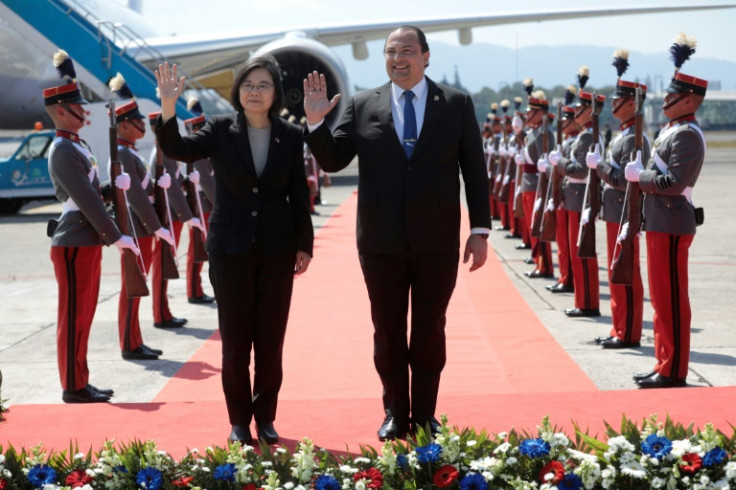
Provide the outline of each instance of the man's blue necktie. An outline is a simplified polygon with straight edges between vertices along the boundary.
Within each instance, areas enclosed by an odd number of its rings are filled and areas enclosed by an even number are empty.
[[[412,91],[408,90],[403,93],[405,99],[404,102],[404,123],[403,140],[402,144],[404,148],[406,155],[410,158],[416,145],[417,137],[417,128],[415,111],[412,102],[415,95]]]

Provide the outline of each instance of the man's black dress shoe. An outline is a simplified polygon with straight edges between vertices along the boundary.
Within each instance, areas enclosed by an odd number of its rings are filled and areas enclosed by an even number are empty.
[[[638,387],[643,389],[650,388],[658,388],[681,387],[686,386],[686,380],[682,379],[664,376],[658,373],[656,373],[649,377],[636,381]]]
[[[203,294],[202,296],[196,297],[188,297],[188,302],[191,304],[209,304],[214,302],[216,298]]]
[[[419,427],[420,427],[427,433],[428,428],[432,435],[437,435],[441,430],[441,426],[435,417],[415,417],[413,421],[414,431],[416,432]]]
[[[622,340],[617,337],[613,337],[612,339],[605,340],[599,343],[605,349],[616,349],[631,348],[640,347],[640,342],[626,342]]]
[[[510,230],[510,227],[506,226],[496,226],[494,229],[494,230],[499,231],[506,231]]]
[[[109,401],[110,397],[101,393],[97,392],[86,387],[79,390],[73,391],[63,391],[62,396],[62,400],[66,403],[100,403]]]
[[[534,264],[534,259],[530,257],[526,257],[528,258],[524,258],[523,261],[524,263],[529,265]]]
[[[536,269],[532,271],[525,271],[524,273],[527,277],[532,278],[554,278],[553,274],[549,273],[547,274],[543,274],[540,270]]]
[[[158,354],[155,353],[147,348],[143,344],[136,349],[132,351],[122,351],[122,358],[126,360],[154,360],[158,359]]]
[[[398,420],[392,415],[387,415],[377,433],[380,441],[392,440],[404,437],[408,431],[408,422],[403,422]]]
[[[253,440],[249,430],[249,427],[244,425],[233,425],[229,439],[232,443],[237,441],[247,445],[253,445]]]
[[[564,310],[565,314],[569,317],[598,317],[601,315],[599,309],[588,309],[571,308]]]
[[[155,349],[148,346],[144,344],[142,344],[143,347],[156,354],[160,356],[161,355],[163,354],[163,351],[159,349]]]
[[[508,234],[504,235],[504,238],[509,239],[521,239],[522,237],[522,236],[517,234],[507,233]]]
[[[269,424],[257,425],[257,431],[259,439],[264,441],[268,444],[276,444],[279,440],[279,436],[272,423],[267,423]]]
[[[602,342],[614,339],[616,337],[610,336],[598,336],[600,337],[596,337],[594,340],[596,344],[601,344]]]
[[[574,288],[573,286],[569,286],[562,283],[557,283],[557,284],[550,286],[547,287],[548,290],[553,293],[570,293],[574,292]]]
[[[101,389],[94,386],[88,383],[86,387],[87,387],[88,390],[110,397],[114,396],[114,390],[110,389]]]
[[[153,327],[165,329],[176,328],[181,328],[187,323],[187,319],[175,318],[170,319],[170,320],[162,322],[155,322]]]
[[[639,381],[653,376],[657,374],[656,370],[651,372],[647,373],[639,373],[632,376],[633,380],[638,382]]]
[[[524,243],[520,243],[522,244],[516,244],[514,248],[518,250],[524,250],[531,249],[531,245]]]

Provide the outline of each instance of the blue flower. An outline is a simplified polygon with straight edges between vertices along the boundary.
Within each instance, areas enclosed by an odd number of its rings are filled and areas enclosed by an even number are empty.
[[[36,465],[30,469],[27,476],[28,481],[32,484],[34,488],[39,488],[46,484],[54,484],[56,480],[56,473],[54,469],[47,465]]]
[[[333,477],[329,475],[322,475],[317,478],[315,482],[315,486],[316,490],[340,490],[341,486],[339,482]]]
[[[579,490],[583,488],[583,483],[581,478],[577,475],[573,473],[569,473],[564,476],[562,481],[557,484],[558,489],[568,489]]]
[[[112,468],[113,472],[120,473],[128,473],[128,472],[127,468],[123,465],[119,465]]]
[[[702,459],[703,465],[707,467],[719,464],[723,462],[728,456],[725,450],[719,447],[715,447],[709,451],[704,455]]]
[[[460,490],[487,490],[488,486],[483,476],[477,473],[468,473],[460,482]]]
[[[644,454],[659,459],[670,453],[672,449],[672,443],[667,437],[659,437],[653,434],[652,434],[647,437],[645,441],[641,443],[641,447]]]
[[[233,463],[228,463],[216,467],[214,473],[214,477],[216,480],[235,481],[235,476],[236,468]]]
[[[398,454],[397,457],[397,463],[400,468],[405,469],[408,467],[408,460],[406,455],[404,454]]]
[[[158,490],[162,485],[163,481],[161,471],[155,468],[147,467],[137,472],[136,479],[137,484],[142,488],[149,490]]]
[[[540,438],[534,439],[528,439],[521,442],[519,450],[521,454],[527,456],[534,458],[541,457],[547,455],[550,451],[550,447],[549,443]]]
[[[435,443],[430,443],[429,445],[416,448],[417,460],[421,463],[432,463],[438,461],[442,452],[442,448],[439,444]]]

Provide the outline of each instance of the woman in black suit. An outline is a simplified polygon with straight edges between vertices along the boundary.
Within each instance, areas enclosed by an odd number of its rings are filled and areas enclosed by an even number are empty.
[[[229,98],[236,113],[212,117],[201,130],[186,137],[180,136],[175,116],[176,101],[182,93],[184,77],[178,79],[176,65],[170,70],[167,62],[156,71],[162,106],[162,115],[156,129],[160,145],[165,154],[180,161],[194,161],[209,157],[215,173],[216,199],[209,221],[210,228],[207,243],[210,276],[218,306],[219,329],[222,337],[222,382],[232,429],[229,439],[251,444],[250,419],[255,418],[258,437],[269,443],[278,442],[278,435],[273,425],[282,378],[282,351],[292,291],[293,277],[306,271],[311,259],[314,235],[310,216],[308,187],[303,168],[303,142],[300,128],[277,117],[284,105],[280,69],[272,57],[255,57],[247,61],[236,76]],[[252,389],[249,368],[251,347],[254,354],[254,376]]]

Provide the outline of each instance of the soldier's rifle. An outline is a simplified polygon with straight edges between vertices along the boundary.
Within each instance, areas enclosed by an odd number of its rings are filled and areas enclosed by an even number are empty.
[[[506,166],[508,159],[508,152],[506,152],[506,156],[503,156],[500,151],[503,146],[507,148],[508,142],[508,136],[505,123],[502,123],[502,137],[499,146],[499,158],[496,175],[493,182],[493,186],[491,190],[492,194],[499,202],[503,202],[500,198],[500,193],[504,177],[506,173]]]
[[[556,212],[562,200],[562,192],[561,188],[562,176],[556,166],[552,166],[550,180],[545,201],[540,231],[540,240],[547,242],[552,242],[556,240]],[[558,103],[557,112],[556,142],[557,148],[562,148],[562,103]]]
[[[110,176],[114,189],[112,202],[116,225],[123,235],[132,236],[138,245],[128,208],[126,191],[116,187],[114,183],[117,177],[123,173],[122,163],[119,159],[118,150],[117,122],[114,103],[111,98],[107,105],[110,117],[109,137],[110,147]],[[123,252],[123,267],[125,274],[125,283],[126,293],[129,298],[143,297],[150,294],[146,282],[145,266],[141,262],[141,260],[132,250],[125,248]]]
[[[589,169],[582,209],[577,243],[578,247],[578,257],[583,258],[596,258],[595,225],[596,219],[600,211],[601,203],[601,192],[600,179],[595,169]],[[592,136],[591,149],[594,149],[596,144],[600,144],[599,121],[599,113],[596,99],[598,94],[593,91],[592,98]]]
[[[627,182],[625,197],[625,204],[626,210],[622,215],[611,265],[611,284],[632,285],[634,278],[635,246],[635,241],[643,223],[641,205],[642,205],[641,190],[637,182]],[[635,133],[634,146],[630,157],[631,161],[635,160],[638,151],[643,151],[643,125],[642,102],[642,88],[636,87]],[[624,214],[627,218],[624,224]]]
[[[155,142],[156,146],[154,175],[156,180],[154,207],[159,220],[164,228],[170,229],[172,238],[175,240],[171,221],[170,210],[168,204],[168,199],[167,190],[158,185],[159,179],[163,176],[165,169],[163,162],[163,154],[156,137]],[[161,264],[162,278],[166,280],[180,278],[176,258],[176,248],[167,242],[161,240]]]
[[[521,189],[522,173],[522,165],[515,165],[515,192],[513,204],[514,217],[524,219],[523,200]],[[523,152],[525,147],[524,143],[525,137],[521,138],[521,132],[515,136],[518,147],[518,155]]]
[[[205,245],[206,239],[206,224],[202,208],[199,190],[199,185],[194,183],[187,177],[184,185],[187,193],[187,200],[191,213],[199,219],[202,226],[202,230],[196,228],[192,228],[192,234],[194,258],[194,262],[207,262],[208,256]],[[194,170],[194,163],[190,161],[186,163],[187,176],[191,175]],[[191,127],[188,132],[192,132]]]
[[[538,176],[537,187],[535,194],[533,211],[532,212],[532,220],[531,237],[539,237],[540,233],[544,207],[546,206],[546,199],[549,181],[547,173],[543,172]],[[547,130],[547,114],[545,111],[542,116],[543,117],[541,129],[539,134],[542,139],[542,153],[541,158],[547,158],[549,151],[549,146]]]

